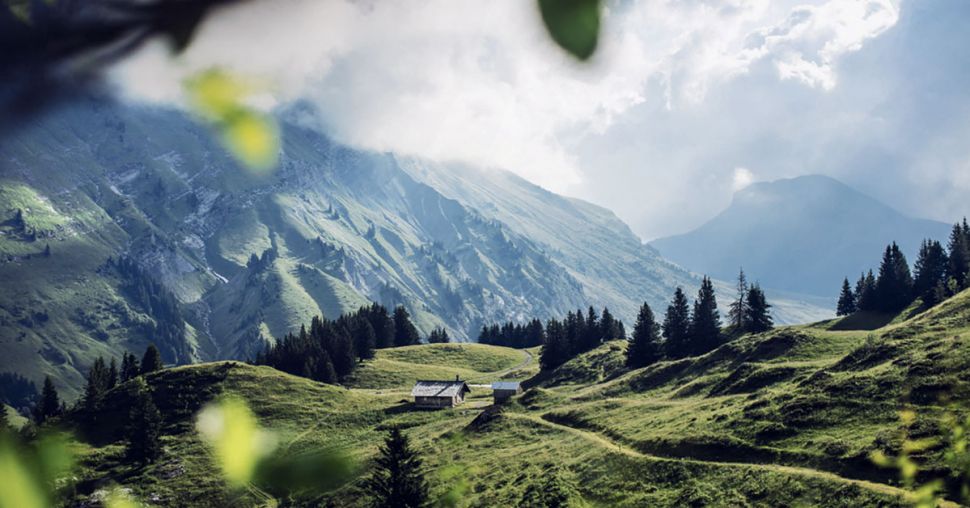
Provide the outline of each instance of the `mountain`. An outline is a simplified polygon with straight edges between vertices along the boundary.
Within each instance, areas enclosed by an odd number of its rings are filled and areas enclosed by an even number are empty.
[[[853,282],[862,271],[878,267],[882,252],[891,241],[897,242],[912,264],[921,241],[926,237],[946,241],[951,227],[941,222],[910,218],[884,204],[829,177],[811,175],[801,177],[754,184],[736,193],[730,206],[708,222],[691,232],[650,242],[664,257],[690,269],[728,280],[735,278],[740,267],[767,287],[799,293],[830,296],[836,294],[845,275]]]
[[[457,339],[472,341],[483,323],[531,317],[550,318],[588,305],[607,306],[630,324],[639,303],[646,300],[660,310],[677,285],[694,288],[698,277],[659,257],[607,209],[553,194],[506,172],[447,166],[342,146],[303,124],[295,113],[284,115],[280,167],[266,174],[240,169],[208,131],[179,112],[90,100],[74,103],[0,139],[0,285],[6,288],[0,295],[0,371],[22,374],[38,385],[48,373],[72,396],[91,362],[99,355],[119,357],[122,350],[142,351],[148,342],[157,342],[167,363],[250,358],[267,343],[321,314],[332,318],[371,301],[407,307],[422,334],[442,325]],[[826,312],[798,299],[774,301],[779,322],[806,321]]]

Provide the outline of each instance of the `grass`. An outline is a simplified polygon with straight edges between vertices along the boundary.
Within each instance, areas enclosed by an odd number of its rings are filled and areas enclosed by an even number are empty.
[[[488,390],[476,389],[465,406],[441,411],[415,411],[408,404],[408,391],[414,379],[462,377],[482,381],[534,372],[537,359],[522,365],[530,352],[482,345],[426,345],[380,350],[376,359],[366,362],[345,388],[324,385],[264,368],[238,364],[209,364],[166,370],[149,378],[157,398],[178,398],[183,409],[167,423],[165,460],[137,471],[119,461],[121,442],[116,438],[89,441],[84,450],[84,485],[97,485],[107,477],[131,487],[141,496],[155,496],[163,506],[228,503],[245,507],[263,504],[265,499],[250,492],[229,499],[190,424],[194,408],[216,393],[236,393],[249,401],[261,424],[277,433],[282,453],[342,447],[361,465],[351,480],[329,494],[300,502],[366,506],[368,494],[361,484],[386,428],[400,425],[422,453],[432,492],[436,497],[460,490],[460,506],[519,506],[552,475],[570,488],[571,506],[905,506],[912,496],[900,487],[894,471],[877,468],[867,457],[875,449],[892,455],[900,449],[898,409],[910,408],[919,415],[915,429],[922,435],[940,435],[944,402],[958,412],[968,412],[964,374],[970,367],[970,296],[969,292],[918,316],[872,331],[832,331],[825,324],[783,328],[759,335],[741,337],[706,355],[628,371],[622,364],[624,343],[610,342],[530,381],[532,388],[512,402],[483,416],[482,407],[490,403]],[[924,470],[947,474],[941,447],[915,457]],[[951,394],[951,401],[939,400],[939,393]]]

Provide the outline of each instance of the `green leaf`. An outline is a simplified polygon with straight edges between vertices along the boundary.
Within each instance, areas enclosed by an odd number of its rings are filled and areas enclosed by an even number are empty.
[[[266,170],[274,168],[278,162],[279,140],[279,129],[271,117],[258,113],[244,104],[244,100],[255,91],[253,87],[237,77],[219,69],[210,69],[194,76],[185,82],[185,87],[195,111],[203,118],[210,122],[219,132],[224,146],[241,162],[248,168],[256,170]]]
[[[242,399],[229,397],[223,399],[217,403],[206,406],[200,413],[197,419],[197,429],[213,450],[215,458],[225,477],[233,486],[242,487],[251,481],[259,463],[275,449],[275,439],[271,434],[262,430],[250,409]]]
[[[597,46],[600,27],[601,9],[601,0],[539,0],[539,6],[544,23],[553,40],[561,47],[580,60],[586,60],[593,54]]]

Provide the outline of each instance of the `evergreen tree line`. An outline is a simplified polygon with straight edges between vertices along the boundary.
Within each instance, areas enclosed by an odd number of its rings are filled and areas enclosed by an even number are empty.
[[[646,302],[641,306],[627,350],[627,365],[632,368],[644,367],[665,358],[676,359],[705,354],[721,345],[732,335],[746,333],[760,333],[771,329],[773,324],[765,294],[757,283],[749,285],[742,269],[738,278],[738,297],[731,303],[729,316],[730,322],[727,330],[723,331],[712,280],[705,276],[692,308],[683,290],[678,287],[666,312],[662,323],[658,323],[650,306]]]
[[[253,364],[271,366],[281,371],[327,383],[336,383],[344,379],[354,371],[359,361],[374,358],[374,349],[419,344],[420,336],[404,306],[398,306],[391,316],[384,306],[375,303],[369,306],[364,306],[354,312],[342,315],[337,320],[329,320],[318,316],[313,318],[308,330],[304,324],[297,334],[290,333],[258,354]],[[447,332],[439,328],[433,332],[434,340],[448,340]]]
[[[524,325],[510,321],[502,325],[495,324],[483,326],[478,338],[478,343],[517,348],[528,348],[543,345],[545,341],[545,331],[542,322],[538,319],[534,319]]]
[[[897,313],[913,303],[918,297],[925,308],[931,307],[970,286],[970,227],[965,219],[960,223],[954,224],[946,249],[938,240],[923,239],[912,273],[905,256],[894,242],[885,248],[877,276],[871,270],[861,275],[853,287],[846,277],[843,281],[837,307],[837,315],[843,316],[862,311],[870,312]]]
[[[541,369],[552,369],[580,354],[593,349],[608,340],[626,339],[626,332],[622,322],[614,318],[606,307],[598,316],[592,305],[584,315],[583,311],[569,312],[563,320],[550,319],[547,323],[545,329],[545,339],[540,359]]]
[[[107,262],[109,267],[113,266],[121,276],[123,283],[123,289],[154,321],[145,332],[158,347],[167,363],[181,363],[187,361],[190,355],[189,346],[185,340],[186,324],[177,298],[158,281],[148,273],[141,269],[133,259],[123,256],[116,261],[110,257]]]

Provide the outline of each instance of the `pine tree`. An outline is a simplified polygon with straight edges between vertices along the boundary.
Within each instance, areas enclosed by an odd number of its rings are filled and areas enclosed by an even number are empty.
[[[877,310],[876,286],[876,280],[871,269],[865,274],[861,275],[856,285],[856,305],[857,311],[873,311]]]
[[[140,374],[139,362],[136,356],[128,352],[124,352],[123,357],[120,374],[121,382],[125,382],[135,378]]]
[[[759,284],[755,283],[749,287],[746,302],[745,310],[746,314],[744,318],[745,326],[745,332],[750,333],[760,333],[770,330],[773,326],[773,321],[770,314],[771,305],[767,303],[765,295]]]
[[[880,267],[879,274],[876,284],[876,308],[882,312],[891,313],[899,312],[913,301],[913,282],[907,261],[897,244],[895,242],[886,247]]]
[[[737,292],[737,297],[731,304],[729,310],[729,324],[734,330],[741,331],[746,329],[744,320],[747,313],[747,308],[748,286],[745,274],[742,268],[740,268],[736,286]]]
[[[541,370],[551,370],[565,362],[568,358],[570,351],[570,346],[566,334],[565,328],[561,322],[552,318],[547,324],[545,329],[546,341],[541,351],[540,358]]]
[[[153,401],[149,387],[143,378],[137,378],[129,389],[131,396],[131,404],[127,429],[127,446],[126,453],[129,458],[143,464],[152,463],[160,456],[161,452],[160,436],[162,419],[159,411]]]
[[[153,344],[149,344],[142,358],[140,373],[143,374],[147,374],[161,370],[164,368],[158,348]]]
[[[945,288],[948,262],[948,257],[940,242],[926,239],[922,242],[915,265],[914,294],[922,299],[924,306],[932,306],[940,302],[938,290],[942,284]]]
[[[353,333],[354,337],[355,349],[359,360],[372,359],[375,355],[374,351],[377,344],[377,338],[374,330],[369,320],[361,316],[354,319],[354,329]]]
[[[837,316],[845,316],[853,314],[856,310],[856,299],[847,278],[844,278],[842,288],[837,305]]]
[[[970,273],[970,228],[968,228],[966,218],[964,218],[963,224],[958,223],[954,225],[949,239],[948,248],[949,254],[947,276],[948,280],[955,281],[956,290],[954,293],[967,287],[967,278]]]
[[[394,346],[395,330],[395,325],[394,321],[388,313],[386,308],[374,302],[367,311],[367,315],[375,334],[377,348],[386,348]]]
[[[119,373],[117,364],[115,359],[112,357],[110,361],[107,373],[107,384],[106,388],[109,390],[115,387],[118,383]]]
[[[626,362],[629,367],[636,368],[647,366],[659,360],[661,356],[659,325],[655,322],[654,314],[647,303],[643,303],[640,309],[627,352]]]
[[[408,438],[396,427],[391,429],[388,437],[380,448],[375,470],[366,483],[368,489],[373,495],[372,505],[376,508],[421,508],[429,506],[429,489],[422,471],[422,461],[419,456],[411,447]]]
[[[446,329],[440,327],[432,330],[428,342],[431,343],[450,343],[450,337],[449,337]]]
[[[405,346],[418,344],[420,341],[420,335],[410,320],[410,315],[402,305],[395,308],[393,319],[394,323],[394,346]]]
[[[84,409],[89,413],[94,414],[100,411],[104,394],[108,388],[108,371],[102,357],[98,357],[92,365],[88,373],[87,382],[82,401]]]
[[[600,342],[610,340],[620,340],[625,339],[624,333],[621,329],[622,323],[615,319],[605,306],[600,317],[599,327],[600,331],[597,335],[600,335]]]
[[[706,275],[703,280],[693,307],[690,324],[689,356],[700,355],[712,350],[719,346],[721,342],[721,323],[712,282]]]
[[[315,376],[311,377],[314,379],[321,382],[329,384],[336,384],[338,381],[338,377],[332,361],[329,355],[326,351],[322,351],[321,358],[317,363]]]
[[[662,327],[663,336],[666,340],[664,344],[666,354],[672,358],[682,358],[689,355],[690,325],[690,312],[688,300],[682,289],[677,287],[672,301],[667,309]]]
[[[50,376],[46,376],[43,385],[40,402],[37,405],[34,412],[34,417],[37,424],[41,425],[52,417],[56,416],[60,413],[61,407],[59,396]]]
[[[0,403],[0,436],[8,430],[11,426],[6,405]]]

